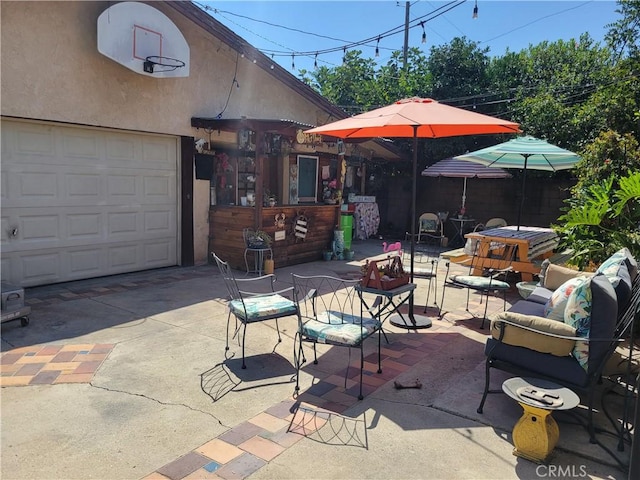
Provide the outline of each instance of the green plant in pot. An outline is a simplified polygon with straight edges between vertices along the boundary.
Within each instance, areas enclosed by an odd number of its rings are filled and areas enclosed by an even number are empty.
[[[270,246],[272,242],[272,239],[269,234],[261,230],[249,230],[246,235],[246,243],[249,248],[266,248]]]

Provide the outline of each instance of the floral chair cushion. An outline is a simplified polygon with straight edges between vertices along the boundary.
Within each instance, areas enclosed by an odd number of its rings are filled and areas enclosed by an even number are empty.
[[[587,279],[575,287],[570,294],[567,300],[564,316],[564,323],[576,329],[576,336],[581,337],[589,337],[591,324],[592,302],[591,280]],[[588,370],[589,342],[576,341],[572,354],[584,369]]]
[[[551,296],[545,304],[543,316],[546,318],[563,322],[568,299],[575,289],[586,281],[587,277],[583,276],[578,276],[567,280],[563,283],[553,292]]]
[[[362,328],[360,322],[360,316],[331,311],[325,311],[317,315],[316,318],[307,319],[304,323],[302,329],[303,335],[320,343],[353,346],[357,346],[366,338],[381,328],[381,322],[372,318],[362,317]]]
[[[238,317],[242,321],[248,323],[262,320],[266,317],[277,317],[287,315],[297,315],[297,308],[294,302],[278,294],[272,294],[263,296],[245,297],[244,300],[233,300],[229,302],[229,307],[232,313]]]

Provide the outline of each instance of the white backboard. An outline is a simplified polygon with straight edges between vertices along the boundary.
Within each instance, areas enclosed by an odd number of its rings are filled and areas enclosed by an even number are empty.
[[[137,73],[157,78],[184,77],[189,76],[190,49],[183,35],[174,23],[160,11],[146,4],[137,2],[121,2],[108,8],[98,17],[97,28],[98,51],[102,54]],[[157,65],[164,63],[170,65]]]

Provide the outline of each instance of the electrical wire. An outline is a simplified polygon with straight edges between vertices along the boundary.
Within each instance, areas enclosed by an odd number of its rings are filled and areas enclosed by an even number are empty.
[[[239,89],[239,84],[237,80],[237,75],[240,52],[236,51],[236,56],[234,73],[227,98],[224,106],[221,112],[216,115],[216,118],[220,119],[226,110],[228,106],[229,102],[235,86],[237,85]]]
[[[319,55],[338,52],[345,49],[350,49],[359,46],[368,46],[373,48],[376,46],[368,43],[376,42],[378,38],[385,38],[403,32],[405,28],[405,24],[403,24],[371,37],[361,40],[353,42],[349,42],[338,39],[333,40],[344,42],[344,44],[338,47],[308,51],[297,51],[284,46],[255,33],[250,30],[243,27],[234,22],[235,24],[253,34],[279,46],[287,50],[258,49],[262,52],[274,56],[289,56],[293,53],[297,56],[307,56],[312,57],[319,53]],[[422,16],[416,18],[410,21],[409,29],[419,27],[420,21],[428,17],[425,23],[436,18],[461,5],[468,0],[454,0]],[[253,19],[249,17],[218,9],[195,2],[193,3],[206,12],[213,12],[219,15],[225,14],[236,16],[257,22],[262,23],[292,31],[303,33],[320,38],[333,38],[322,35],[291,28],[260,20]],[[230,21],[227,17],[223,17]]]

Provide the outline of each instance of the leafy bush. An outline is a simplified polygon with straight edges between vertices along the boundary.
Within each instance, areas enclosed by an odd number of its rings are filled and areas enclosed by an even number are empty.
[[[591,264],[599,264],[613,253],[623,247],[627,247],[636,258],[640,258],[640,151],[637,141],[630,135],[622,136],[610,131],[602,134],[586,150],[580,163],[576,168],[578,182],[572,189],[572,195],[566,202],[568,206],[565,213],[558,218],[560,224],[552,226],[561,238],[561,247],[572,249],[574,253],[569,263],[581,269],[586,268]]]

